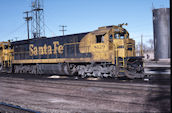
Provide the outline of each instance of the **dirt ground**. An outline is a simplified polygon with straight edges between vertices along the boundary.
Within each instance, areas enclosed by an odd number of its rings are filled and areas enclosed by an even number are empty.
[[[39,79],[37,78],[33,79],[25,77],[16,77],[0,76],[0,102],[3,102],[11,104],[20,106],[24,108],[42,112],[45,113],[70,112],[80,112],[84,113],[91,112],[170,112],[170,84],[153,84],[149,82],[141,82],[143,83],[136,82],[132,82],[127,80],[107,81],[89,81],[79,80],[57,79],[59,78],[53,79]]]

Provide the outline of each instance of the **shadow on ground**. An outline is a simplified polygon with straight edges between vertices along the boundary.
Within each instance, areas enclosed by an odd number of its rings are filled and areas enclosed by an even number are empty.
[[[157,92],[156,92],[151,89],[150,89],[148,94],[147,97],[146,101],[147,105],[147,109],[151,109],[156,108],[154,109],[159,110],[158,112],[162,113],[166,113],[171,112],[171,106],[170,99],[171,101],[170,92],[170,75],[155,75],[156,79],[155,77],[153,81],[150,81],[150,83],[158,85],[158,89],[159,88]]]

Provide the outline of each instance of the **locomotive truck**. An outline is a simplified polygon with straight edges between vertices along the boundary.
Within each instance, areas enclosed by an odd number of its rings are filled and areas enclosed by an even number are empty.
[[[144,74],[143,69],[143,56],[136,56],[135,49],[135,40],[131,39],[127,30],[122,26],[126,24],[120,24],[116,26],[116,25],[100,27],[98,29],[91,32],[82,33],[60,36],[53,37],[45,38],[47,37],[34,38],[26,40],[15,41],[11,42],[2,42],[0,46],[0,67],[1,71],[7,69],[11,70],[11,72],[16,73],[44,74],[72,75],[87,77],[91,76],[96,77],[121,77],[125,76],[132,79],[135,78],[142,78]]]

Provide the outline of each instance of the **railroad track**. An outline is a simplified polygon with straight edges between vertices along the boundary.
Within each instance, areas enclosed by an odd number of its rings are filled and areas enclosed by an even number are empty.
[[[0,113],[39,113],[41,112],[30,110],[31,109],[26,109],[19,107],[21,106],[16,106],[14,105],[1,102],[0,103]]]
[[[0,86],[8,90],[12,93],[16,91],[23,92],[27,92],[35,94],[33,95],[38,95],[41,97],[45,94],[54,98],[64,98],[68,100],[75,101],[80,101],[76,103],[78,103],[84,101],[85,103],[92,104],[86,101],[92,101],[102,103],[104,103],[109,106],[115,105],[119,106],[121,105],[128,106],[134,106],[137,108],[141,108],[145,106],[150,107],[148,108],[161,107],[168,108],[168,105],[169,104],[161,104],[154,102],[144,102],[146,101],[153,98],[153,99],[159,97],[165,97],[165,96],[169,97],[170,87],[171,86],[163,85],[154,85],[146,83],[145,84],[122,82],[114,82],[116,83],[111,82],[91,81],[62,80],[40,79],[42,80],[36,79],[15,78],[5,77],[0,77]],[[46,103],[52,103],[56,100],[48,100],[44,98],[40,99]],[[64,109],[71,110],[68,107]],[[37,98],[36,99],[37,102],[39,99]],[[26,95],[25,93],[23,94]],[[144,98],[147,97],[146,99]]]
[[[41,75],[25,74],[14,74],[0,73],[0,77],[12,77],[16,78],[31,79],[36,79],[47,80],[45,79],[50,80],[50,79],[59,80],[73,80],[84,81],[88,81],[92,80],[92,81],[96,79],[96,78],[91,79],[87,78],[83,78],[85,79],[79,77],[78,76],[76,80],[76,77],[72,76],[64,76],[52,75],[54,76],[48,75]],[[161,75],[152,74],[148,74],[147,78],[146,76],[145,78],[152,82],[157,82],[155,81],[167,83],[169,81],[170,77],[170,75],[165,75],[159,74]],[[130,80],[126,78],[97,78],[97,81],[106,82],[118,82],[124,80],[126,81],[124,82],[130,81],[128,82],[134,81],[136,83],[144,83],[144,79],[136,79]]]
[[[122,93],[112,93],[110,94],[129,95],[131,94],[126,92],[132,90],[132,92],[139,93],[138,96],[143,96],[143,94],[142,93],[146,91],[150,91],[150,90],[155,93],[163,93],[163,91],[158,90],[161,89],[167,89],[167,91],[170,91],[170,86],[163,86],[144,84],[133,84],[109,83],[95,82],[91,81],[70,81],[70,82],[66,80],[56,82],[56,81],[47,80],[45,81],[41,80],[37,80],[31,81],[33,80],[27,80],[28,82],[22,79],[21,80],[11,79],[7,78],[6,80],[0,80],[1,83],[0,84],[1,86],[5,87],[9,88],[8,87],[19,89],[20,89],[21,84],[23,86],[34,86],[34,88],[40,89],[36,91],[35,91],[31,89],[26,91],[31,91],[41,93],[50,93],[43,90],[41,90],[45,88],[43,87],[47,87],[53,89],[57,88],[63,90],[63,89],[68,90],[77,90],[83,88],[91,87],[96,89],[101,88],[105,89],[103,90],[105,91],[109,89],[124,90],[126,91]],[[9,85],[10,86],[6,85],[3,86],[2,82],[5,82],[9,84]],[[18,88],[11,86],[11,84],[19,86],[18,87]],[[52,92],[51,94],[53,94]]]
[[[73,86],[88,87],[88,86],[100,88],[111,88],[120,89],[122,88],[127,89],[131,89],[131,88],[137,91],[141,89],[145,91],[147,91],[151,88],[153,89],[151,90],[157,92],[157,87],[158,89],[161,88],[165,88],[167,89],[171,86],[161,85],[163,86],[148,84],[129,83],[121,82],[114,83],[110,82],[111,83],[106,82],[96,81],[80,81],[74,80],[76,81],[70,80],[62,80],[57,82],[56,80],[46,80],[32,79],[26,80],[18,78],[12,79],[14,78],[9,78],[3,77],[3,81],[1,78],[0,81],[2,82],[6,82],[10,84],[22,84],[34,86],[42,87],[57,88],[53,85],[60,85],[69,86]],[[44,83],[48,83],[48,85],[46,84]],[[146,83],[145,81],[144,83]],[[29,82],[26,82],[27,81]],[[49,85],[50,84],[52,85]]]
[[[58,82],[54,80],[32,80],[34,79],[27,80],[16,78],[18,79],[8,78],[3,78],[3,80],[1,79],[0,81],[1,83],[5,82],[9,84],[17,84],[20,89],[20,85],[33,86],[38,88],[38,89],[46,87],[52,88],[65,89],[71,90],[72,89],[77,89],[75,90],[82,88],[80,87],[84,88],[91,87],[96,89],[96,88],[113,89],[124,90],[128,91],[131,90],[138,93],[139,92],[141,96],[141,94],[142,92],[147,91],[149,92],[150,90],[155,93],[162,93],[164,92],[158,89],[167,89],[167,91],[170,91],[170,86],[162,85],[157,85],[145,84],[141,84],[125,83],[126,82],[120,83],[111,83],[103,82],[85,81],[80,81],[66,80],[58,81]],[[5,87],[7,87],[8,86],[3,86]],[[3,85],[3,84],[1,85],[2,87]],[[9,86],[12,87],[11,85]],[[29,82],[26,82],[27,81]]]
[[[52,90],[56,91],[53,89],[57,88],[62,92],[63,92],[64,89],[70,91],[75,91],[77,93],[80,93],[76,90],[80,90],[82,86],[82,88],[83,90],[87,88],[87,87],[91,87],[91,89],[100,90],[98,89],[103,89],[103,92],[107,93],[109,95],[122,95],[133,96],[134,93],[136,95],[134,96],[140,97],[148,95],[143,93],[146,92],[144,91],[150,92],[150,89],[151,89],[151,92],[153,92],[157,95],[154,95],[155,98],[156,96],[164,93],[163,91],[159,91],[158,88],[157,88],[153,90],[151,88],[144,89],[140,90],[141,89],[131,88],[115,87],[112,88],[110,87],[93,86],[84,85],[83,87],[83,85],[79,86],[73,86],[72,84],[72,86],[68,84],[68,85],[64,87],[64,86],[62,88],[62,85],[65,85],[63,84],[59,86],[61,87],[58,87],[54,86],[56,87],[43,86],[35,85],[35,84],[33,85],[29,84],[25,85],[27,84],[23,84],[22,83],[23,87],[27,87],[28,85],[32,87],[34,86],[34,90],[30,88],[31,89],[20,88],[18,87],[22,84],[19,83],[17,88],[13,86],[9,85],[2,85],[2,83],[0,83],[1,87],[2,87],[2,86],[7,88],[8,89],[9,87],[17,90],[23,90],[31,92],[40,93],[44,93],[53,95],[58,96],[56,95],[61,96],[72,96],[72,94],[70,95],[69,93],[68,95],[66,94],[64,95],[63,93],[59,93],[58,94],[54,92],[51,92],[43,90],[45,88],[43,87],[48,87],[50,91],[51,90]],[[113,90],[114,89],[114,91],[113,92],[109,92],[109,90]],[[11,84],[15,85],[11,82],[10,84]],[[89,91],[90,90],[86,91],[89,92]],[[79,94],[78,97],[80,97]],[[78,94],[74,94],[76,95]],[[72,87],[69,87],[70,86]],[[116,90],[118,91],[115,91]]]

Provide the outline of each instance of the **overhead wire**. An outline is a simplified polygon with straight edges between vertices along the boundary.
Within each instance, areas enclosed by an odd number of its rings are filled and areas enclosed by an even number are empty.
[[[55,35],[55,33],[45,24],[44,24],[47,29],[51,32],[54,37]]]
[[[23,26],[27,23],[25,22],[23,23],[15,29],[8,33],[5,37],[10,38],[8,37],[12,35],[21,29],[22,27],[23,29]]]

